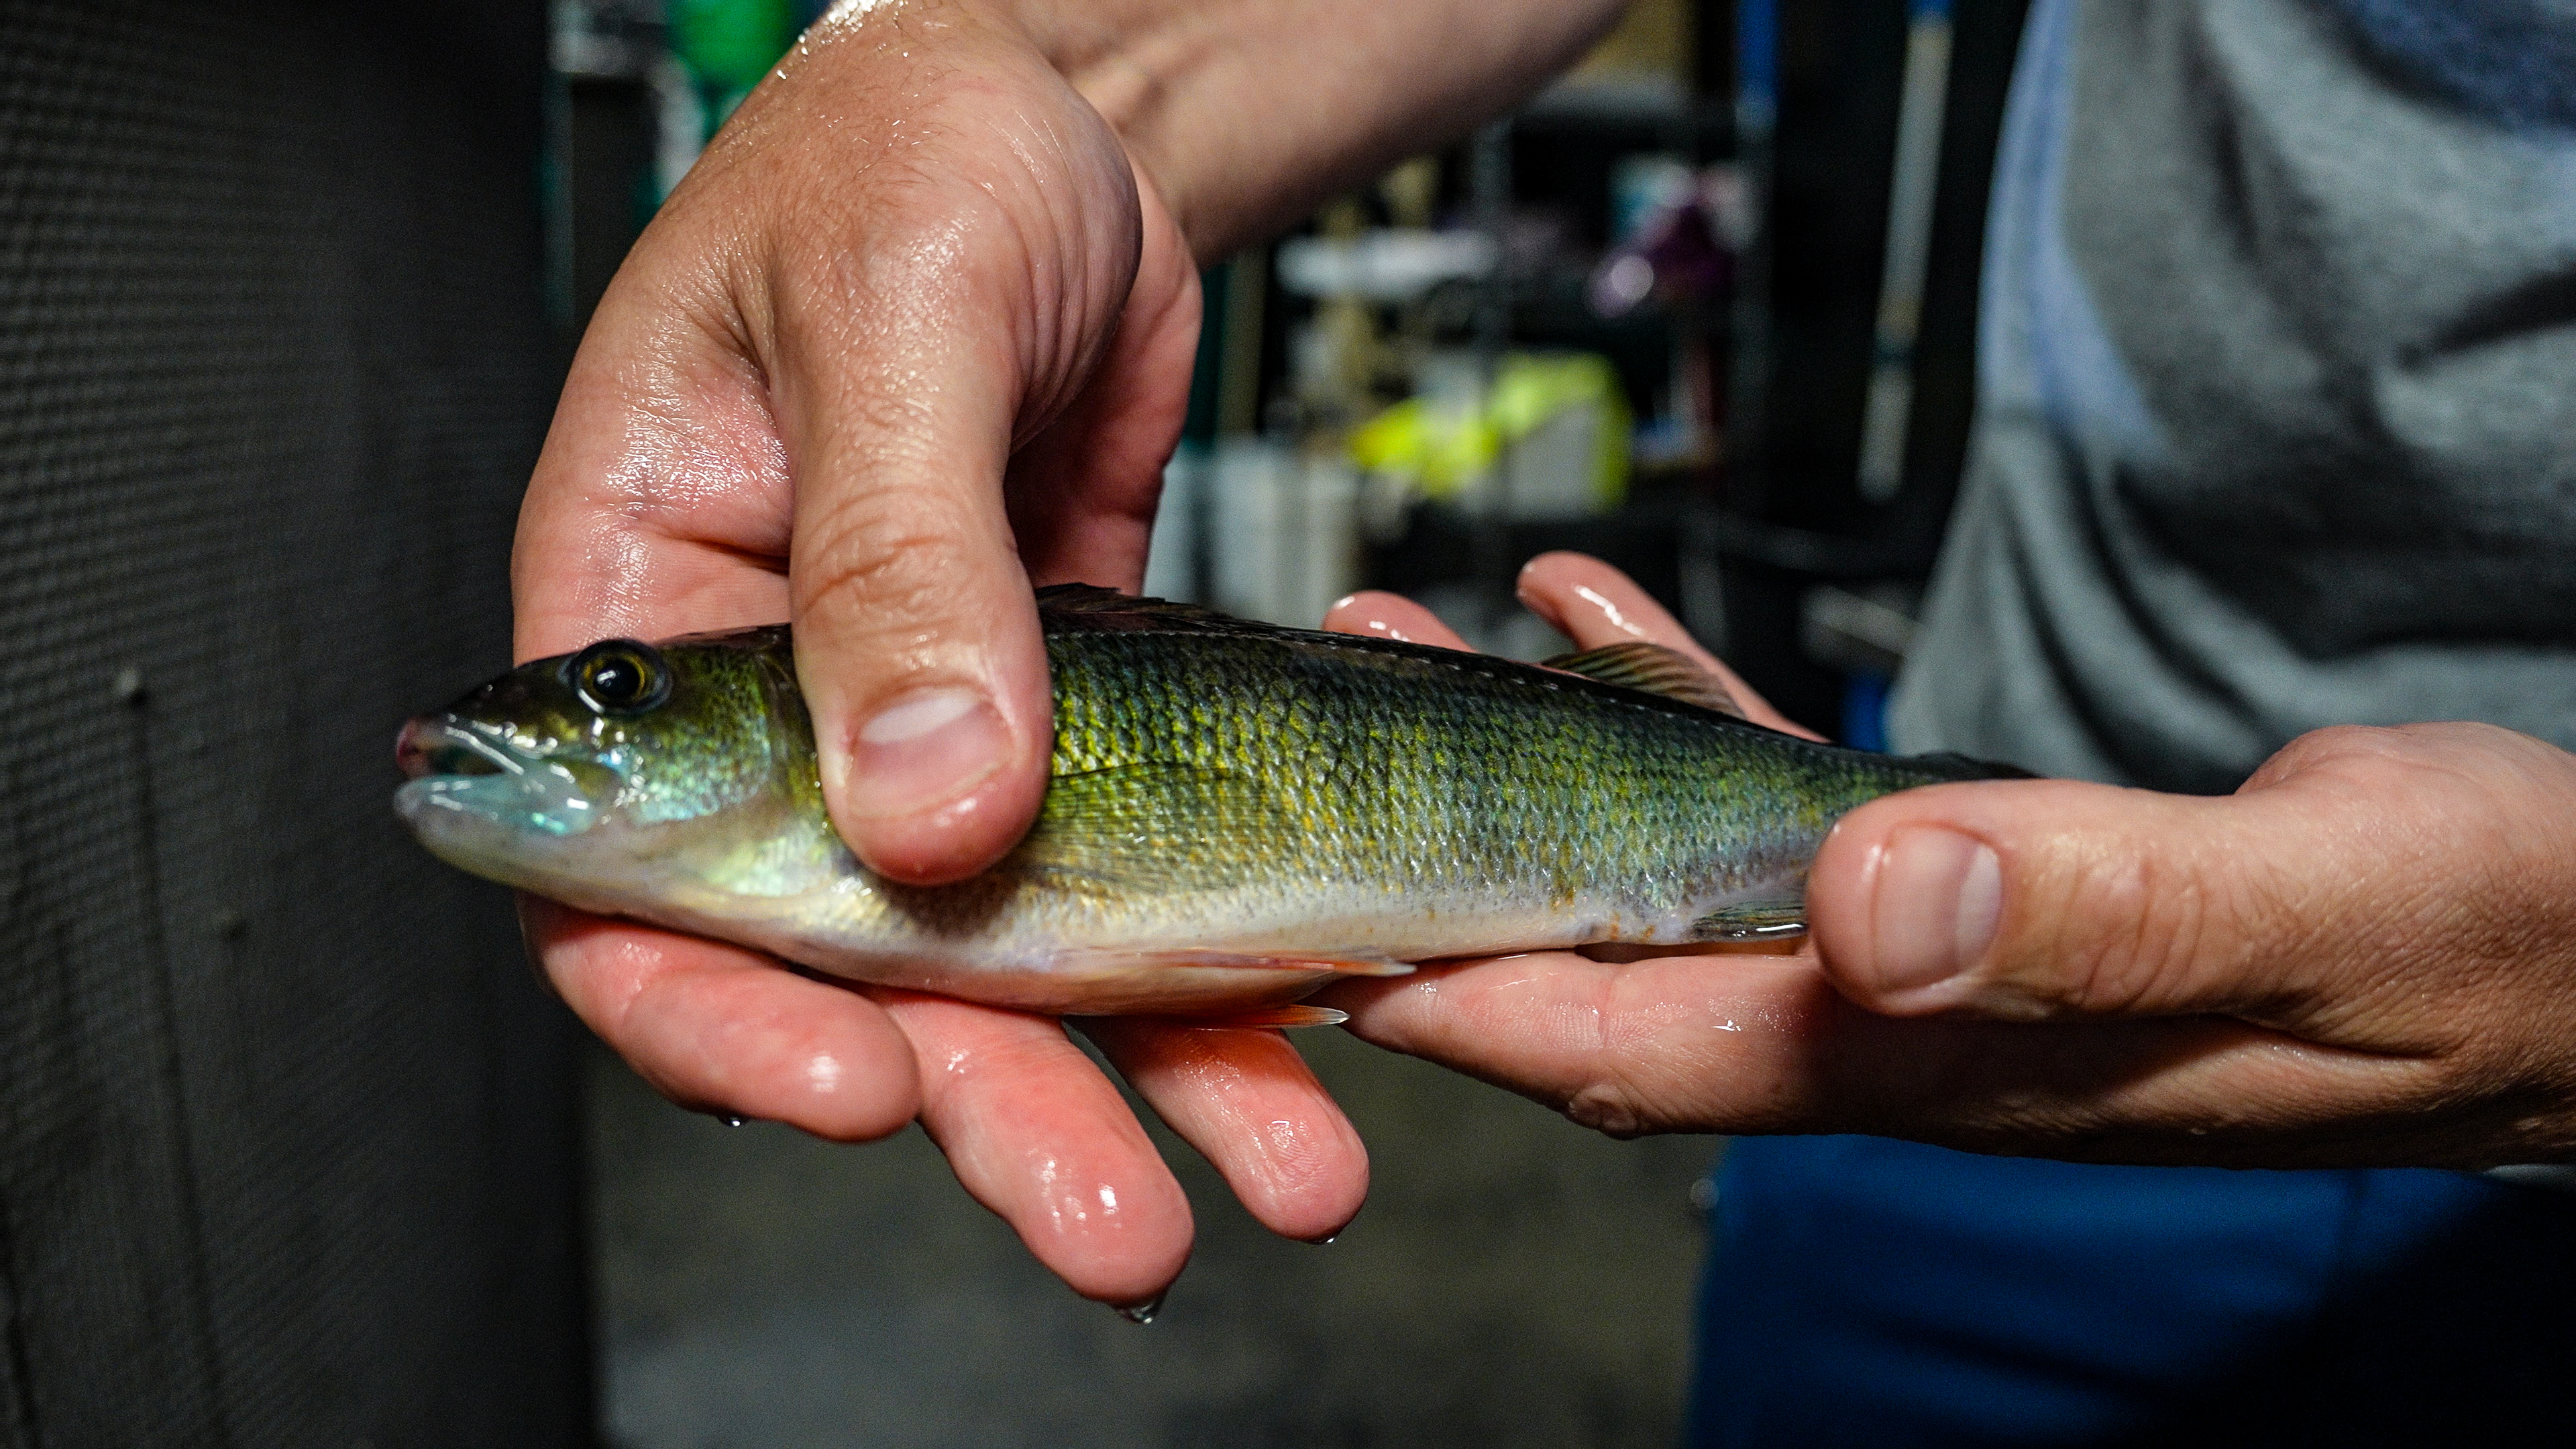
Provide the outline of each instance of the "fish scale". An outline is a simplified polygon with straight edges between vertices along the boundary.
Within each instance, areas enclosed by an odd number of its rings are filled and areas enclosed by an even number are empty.
[[[1565,661],[1604,678],[1383,639],[1271,628],[1188,607],[1080,588],[1040,594],[1056,707],[1050,788],[1032,832],[991,871],[951,886],[901,887],[869,873],[831,832],[785,627],[643,645],[621,640],[522,668],[406,730],[400,811],[431,850],[461,867],[586,908],[753,944],[824,972],[1048,1011],[1259,1015],[1342,973],[1397,973],[1419,959],[1614,941],[1654,944],[1797,930],[1805,868],[1835,818],[1868,799],[1920,784],[2013,772],[1949,758],[1872,755],[1784,735],[1689,701],[1608,681],[1625,676],[1589,656]]]

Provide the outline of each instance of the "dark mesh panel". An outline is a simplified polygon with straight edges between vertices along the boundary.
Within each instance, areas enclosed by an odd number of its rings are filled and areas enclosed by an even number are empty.
[[[429,861],[391,819],[390,737],[400,719],[506,663],[505,562],[513,514],[554,387],[558,350],[542,323],[535,209],[542,5],[90,4],[0,0],[0,1310],[0,1442],[52,1445],[545,1445],[588,1437],[569,1025],[523,966],[505,898]]]

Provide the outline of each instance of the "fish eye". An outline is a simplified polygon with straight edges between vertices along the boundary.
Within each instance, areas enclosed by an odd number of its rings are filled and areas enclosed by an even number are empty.
[[[634,715],[648,712],[666,701],[670,693],[670,674],[664,660],[651,646],[630,640],[612,640],[600,642],[574,656],[567,668],[568,680],[586,705],[602,715]]]

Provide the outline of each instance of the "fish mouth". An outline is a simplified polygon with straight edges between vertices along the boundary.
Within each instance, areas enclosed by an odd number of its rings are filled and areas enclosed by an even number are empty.
[[[572,770],[531,756],[453,716],[428,716],[408,722],[397,737],[396,763],[408,780],[395,795],[396,812],[435,849],[461,835],[482,837],[497,829],[514,836],[532,832],[559,837],[582,833],[596,823],[601,813]]]
[[[396,764],[407,779],[417,780],[434,776],[485,776],[520,772],[526,767],[513,752],[445,719],[427,718],[407,722],[397,738]]]

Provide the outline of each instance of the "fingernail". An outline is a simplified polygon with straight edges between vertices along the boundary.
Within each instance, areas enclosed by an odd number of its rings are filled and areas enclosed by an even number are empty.
[[[1994,851],[1981,840],[1944,827],[1907,826],[1896,830],[1882,849],[1872,896],[1876,978],[1883,989],[1900,991],[1925,987],[1953,976],[1983,956],[1995,938],[2001,903],[2000,863]]]
[[[1164,1308],[1167,1293],[1147,1301],[1132,1305],[1114,1306],[1114,1310],[1122,1319],[1141,1326],[1152,1323]]]
[[[955,800],[1001,769],[1010,743],[1008,730],[985,694],[972,688],[949,686],[919,689],[903,695],[868,719],[855,733],[850,786],[853,807],[860,815],[888,818],[913,816]]]

